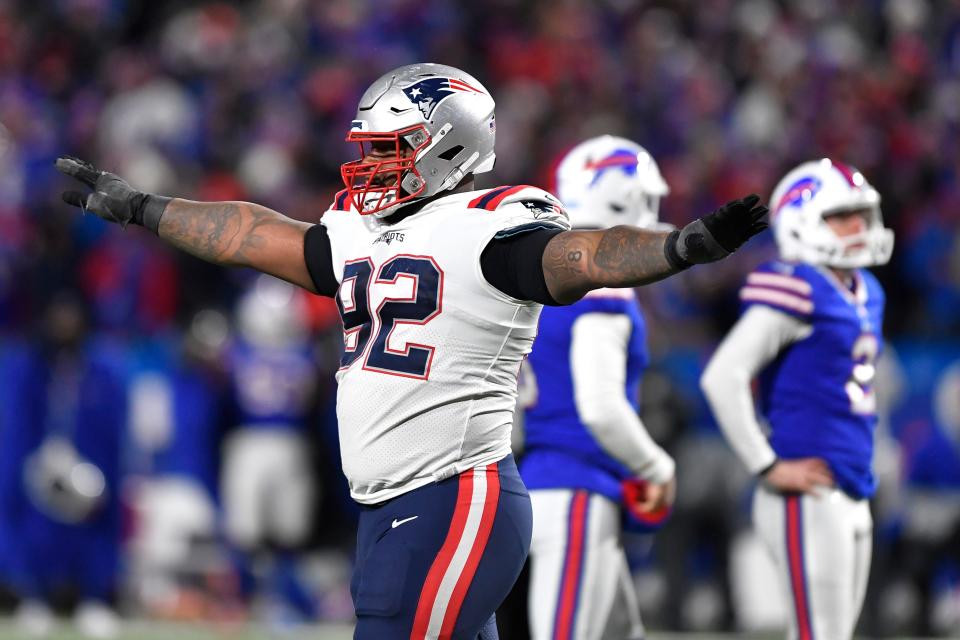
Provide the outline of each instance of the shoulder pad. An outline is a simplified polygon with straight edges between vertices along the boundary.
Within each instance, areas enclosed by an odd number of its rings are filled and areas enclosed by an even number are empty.
[[[753,304],[763,304],[803,319],[808,319],[814,310],[813,293],[813,286],[804,276],[802,265],[794,265],[776,261],[763,264],[747,276],[745,284],[740,291],[740,300],[746,306]]]
[[[492,211],[506,204],[517,202],[529,202],[531,207],[538,205],[545,209],[552,207],[562,211],[563,207],[557,198],[545,190],[528,185],[520,185],[516,186],[504,186],[488,190],[475,198],[468,203],[468,208],[476,208]]]

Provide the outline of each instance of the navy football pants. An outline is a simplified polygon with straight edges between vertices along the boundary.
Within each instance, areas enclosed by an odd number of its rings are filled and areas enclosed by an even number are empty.
[[[532,516],[530,500],[511,455],[494,464],[477,467],[452,478],[417,489],[375,507],[363,507],[359,521],[357,557],[351,588],[358,621],[354,638],[360,640],[428,639],[489,640],[497,638],[493,614],[511,589],[527,557],[531,538]]]

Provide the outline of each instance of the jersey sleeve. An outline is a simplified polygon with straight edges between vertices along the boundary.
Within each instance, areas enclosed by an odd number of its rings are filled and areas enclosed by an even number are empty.
[[[813,287],[800,271],[785,263],[774,262],[763,264],[747,276],[745,283],[739,293],[743,314],[752,306],[763,305],[788,314],[806,322],[811,320],[814,310]]]
[[[304,258],[310,275],[318,294],[329,297],[335,296],[339,285],[333,268],[332,247],[326,226],[322,224],[316,224],[307,230],[304,240]]]
[[[547,191],[527,185],[501,187],[482,192],[468,203],[468,208],[485,210],[492,213],[498,227],[494,237],[500,239],[530,231],[542,229],[570,230],[570,225],[568,216],[559,200]]]

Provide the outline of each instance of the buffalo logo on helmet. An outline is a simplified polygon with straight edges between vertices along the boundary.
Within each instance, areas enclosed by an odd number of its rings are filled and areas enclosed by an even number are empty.
[[[633,176],[637,175],[638,165],[638,157],[636,152],[628,149],[616,149],[608,155],[600,159],[588,161],[585,166],[586,170],[596,171],[590,183],[591,187],[595,186],[606,171],[613,169],[620,169],[628,176]]]
[[[778,213],[785,205],[798,206],[810,199],[821,189],[822,183],[818,178],[812,176],[808,176],[800,179],[788,188],[784,194],[775,205],[774,210],[774,214]]]
[[[459,79],[446,77],[430,77],[416,82],[401,89],[409,100],[418,107],[426,120],[430,119],[437,106],[444,100],[457,93],[477,93],[482,95],[483,91]]]

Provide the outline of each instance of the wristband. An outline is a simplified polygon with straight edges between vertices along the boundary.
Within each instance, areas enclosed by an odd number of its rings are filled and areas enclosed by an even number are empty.
[[[159,223],[167,205],[173,198],[148,194],[138,194],[132,203],[132,211],[133,215],[131,222],[143,226],[151,231],[155,234],[158,234]]]
[[[664,244],[664,254],[669,264],[679,272],[688,268],[694,264],[681,257],[677,249],[677,245],[680,234],[680,230],[675,228],[667,237]]]

